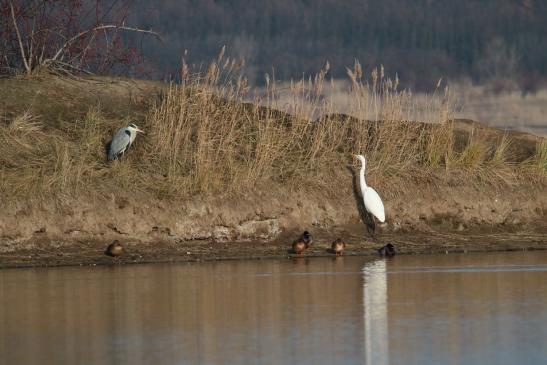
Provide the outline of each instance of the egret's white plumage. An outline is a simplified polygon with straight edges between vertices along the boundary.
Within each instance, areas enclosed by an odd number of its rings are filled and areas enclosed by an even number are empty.
[[[124,154],[131,145],[135,139],[138,132],[145,133],[140,129],[136,125],[132,123],[125,127],[118,130],[111,141],[108,153],[108,160],[111,161],[117,159],[120,155]]]
[[[360,186],[363,199],[366,210],[374,216],[381,222],[385,222],[385,212],[383,203],[380,197],[376,191],[371,187],[367,186],[365,180],[365,171],[366,161],[364,156],[360,155],[355,155],[356,158],[360,160],[361,164],[362,164],[360,172]]]

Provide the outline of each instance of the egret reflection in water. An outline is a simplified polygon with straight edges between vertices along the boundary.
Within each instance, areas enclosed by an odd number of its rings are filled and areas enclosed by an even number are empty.
[[[363,277],[363,296],[364,318],[364,331],[366,364],[389,364],[388,321],[387,296],[387,284],[386,260],[378,260],[365,264],[362,269]]]

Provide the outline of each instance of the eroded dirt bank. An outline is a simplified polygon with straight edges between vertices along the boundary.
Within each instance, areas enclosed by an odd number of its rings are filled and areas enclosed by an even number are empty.
[[[349,187],[329,196],[318,194],[289,194],[271,190],[231,199],[197,198],[184,201],[160,201],[144,196],[114,196],[103,201],[84,198],[31,208],[24,204],[7,206],[0,213],[0,267],[43,265],[109,264],[113,260],[103,254],[105,247],[116,238],[126,247],[126,252],[119,261],[124,263],[247,258],[290,257],[290,242],[305,228],[313,233],[315,242],[311,250],[306,251],[305,256],[330,255],[326,251],[333,239],[340,237],[348,243],[346,255],[376,254],[375,249],[388,242],[393,242],[400,253],[414,253],[529,249],[547,249],[547,195],[543,188],[530,186],[511,189],[492,190],[463,185],[425,188],[412,187],[404,194],[384,196],[388,222],[378,227],[376,237],[371,236],[362,220],[360,199]]]

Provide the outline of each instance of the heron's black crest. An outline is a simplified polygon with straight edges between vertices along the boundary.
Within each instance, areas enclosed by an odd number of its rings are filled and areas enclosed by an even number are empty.
[[[135,125],[137,124],[132,123],[128,125],[130,126],[129,127],[136,129],[139,128]]]

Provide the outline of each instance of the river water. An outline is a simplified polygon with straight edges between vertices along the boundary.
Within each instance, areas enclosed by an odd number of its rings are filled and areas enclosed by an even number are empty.
[[[20,269],[0,270],[0,364],[365,364],[547,364],[547,252],[529,252],[401,256],[386,260],[356,257],[170,264],[126,265],[122,266]]]

